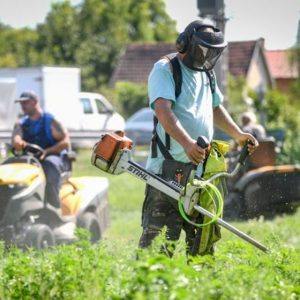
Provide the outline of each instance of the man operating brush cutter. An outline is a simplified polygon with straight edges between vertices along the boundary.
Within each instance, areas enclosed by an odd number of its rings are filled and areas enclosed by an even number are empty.
[[[221,186],[222,178],[234,176],[244,163],[248,153],[248,144],[246,143],[239,159],[237,165],[232,173],[226,173],[224,155],[226,148],[226,144],[215,141],[208,143],[203,136],[197,139],[197,144],[202,146],[208,150],[208,157],[206,161],[206,172],[202,178],[196,178],[194,168],[191,168],[183,185],[172,179],[168,180],[156,175],[140,166],[131,160],[132,141],[121,135],[113,133],[102,135],[101,139],[94,147],[91,160],[92,165],[106,172],[117,175],[126,172],[145,182],[147,185],[152,187],[161,192],[161,196],[166,195],[171,199],[174,206],[178,210],[182,220],[185,224],[189,224],[194,230],[194,238],[193,243],[188,250],[188,255],[202,255],[213,252],[214,243],[220,238],[220,229],[219,225],[229,230],[254,246],[263,251],[267,251],[266,247],[246,234],[240,231],[220,218],[222,213],[223,201],[222,191],[215,186]],[[172,249],[167,249],[167,253],[170,254]]]
[[[217,61],[226,47],[227,43],[221,31],[204,20],[199,19],[192,22],[177,36],[176,47],[178,52],[166,55],[155,63],[149,75],[148,84],[149,105],[154,113],[154,132],[146,166],[147,170],[167,180],[171,178],[180,182],[182,186],[194,164],[198,167],[195,171],[197,177],[202,178],[207,175],[206,160],[209,150],[206,146],[197,144],[197,138],[201,136],[211,143],[215,126],[221,129],[230,136],[239,144],[243,144],[249,139],[252,143],[248,146],[250,151],[254,151],[258,144],[254,136],[241,130],[230,116],[222,104],[223,96],[218,86],[213,69]],[[185,221],[181,216],[177,206],[172,199],[154,187],[147,185],[145,195],[142,216],[143,231],[138,245],[142,248],[150,246],[153,240],[161,231],[163,227],[167,227],[166,238],[174,243],[179,239],[182,229],[186,235],[187,252],[191,255],[196,255],[200,253],[195,246],[195,242],[204,231]],[[224,147],[215,143],[211,144],[212,152],[221,153],[220,148]],[[200,254],[213,253],[213,241],[210,246],[206,246]],[[219,162],[213,163],[214,171],[218,170]],[[217,240],[219,236],[216,228],[214,236]],[[198,223],[202,222],[199,215]],[[209,230],[208,235],[212,235]],[[168,254],[172,254],[172,250]]]

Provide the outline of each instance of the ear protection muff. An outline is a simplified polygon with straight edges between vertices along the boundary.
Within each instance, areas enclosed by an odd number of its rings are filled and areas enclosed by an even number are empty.
[[[188,45],[188,40],[189,40],[185,31],[181,33],[180,33],[176,40],[176,47],[178,52],[183,53],[187,51]]]
[[[181,53],[185,53],[188,50],[189,42],[191,38],[193,33],[197,31],[202,27],[204,26],[206,27],[210,27],[215,28],[211,25],[206,24],[201,20],[197,20],[192,22],[185,28],[184,32],[180,33],[176,40],[176,45],[177,51]]]

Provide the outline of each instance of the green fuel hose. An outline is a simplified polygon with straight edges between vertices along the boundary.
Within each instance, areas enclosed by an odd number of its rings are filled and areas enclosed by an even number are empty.
[[[216,213],[213,218],[209,221],[205,223],[196,223],[189,219],[187,215],[184,210],[184,204],[183,206],[182,196],[180,196],[178,203],[179,212],[184,220],[193,225],[200,228],[207,226],[213,223],[222,215],[223,211],[223,203],[224,205],[223,197],[218,189],[214,184],[210,183],[205,183],[202,181],[198,180],[194,180],[192,185],[198,185],[200,190],[204,190],[200,193],[199,200],[200,203],[200,198],[202,193],[205,192],[209,195],[208,196],[213,202],[216,208]],[[189,186],[192,183],[188,183]]]

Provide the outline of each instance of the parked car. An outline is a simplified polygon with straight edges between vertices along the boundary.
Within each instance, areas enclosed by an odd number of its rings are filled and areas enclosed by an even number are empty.
[[[135,145],[144,145],[148,144],[149,145],[151,141],[153,128],[153,113],[151,109],[146,107],[141,109],[136,112],[129,118],[125,124],[125,133],[128,138],[132,139]]]

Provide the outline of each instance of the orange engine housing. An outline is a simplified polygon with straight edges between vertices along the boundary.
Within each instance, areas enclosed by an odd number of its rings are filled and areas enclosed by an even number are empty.
[[[101,157],[104,160],[108,162],[113,160],[120,149],[132,149],[133,142],[129,138],[125,137],[123,132],[118,132],[114,133],[108,133],[104,135],[100,141],[96,144],[94,148],[94,152],[97,157]]]

